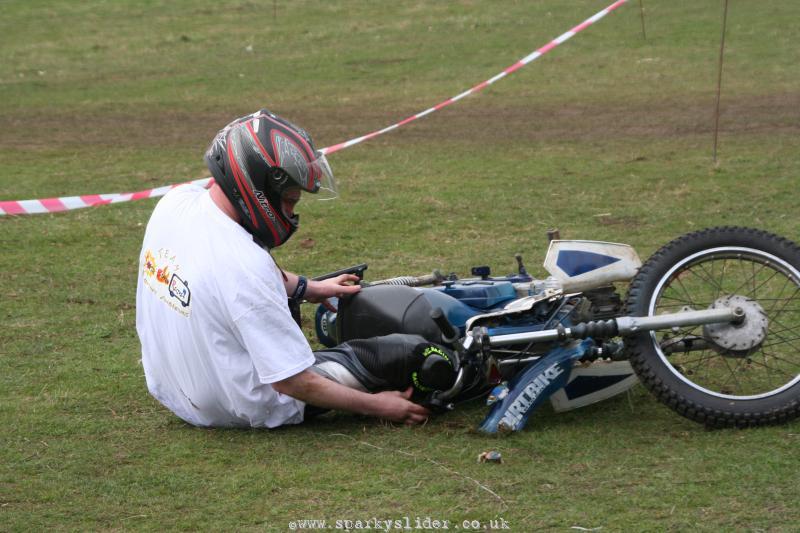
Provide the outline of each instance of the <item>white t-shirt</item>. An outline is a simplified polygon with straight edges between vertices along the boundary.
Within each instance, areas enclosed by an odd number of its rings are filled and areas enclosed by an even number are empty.
[[[185,421],[198,426],[240,426],[269,427],[302,422],[304,403],[273,390],[270,384],[301,372],[315,362],[312,351],[302,332],[291,317],[282,275],[270,255],[256,244],[245,229],[225,215],[212,201],[208,191],[194,185],[183,185],[168,193],[157,205],[147,226],[139,263],[136,316],[137,331],[142,345],[142,361],[149,392],[161,403]]]

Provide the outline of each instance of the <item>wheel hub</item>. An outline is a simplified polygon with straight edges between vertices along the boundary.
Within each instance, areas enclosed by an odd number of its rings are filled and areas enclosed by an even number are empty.
[[[727,322],[704,325],[703,330],[703,336],[712,349],[724,355],[732,357],[746,357],[758,349],[765,339],[767,335],[769,321],[765,312],[761,305],[756,301],[741,295],[731,295],[721,297],[711,304],[710,309],[729,308],[739,308],[743,313],[743,318],[734,322]]]

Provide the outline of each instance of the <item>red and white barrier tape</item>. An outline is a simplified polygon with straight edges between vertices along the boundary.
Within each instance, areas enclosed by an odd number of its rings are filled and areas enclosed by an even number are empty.
[[[627,2],[627,0],[618,0],[607,7],[518,61],[494,76],[461,93],[425,110],[384,128],[356,138],[321,149],[323,153],[330,154],[387,133],[450,105],[470,95],[478,92],[522,68],[593,24]],[[104,194],[17,201],[0,201],[0,215],[13,215],[47,213],[84,208],[99,205],[160,197],[179,184],[175,184],[131,193]],[[210,182],[211,177],[191,182],[205,186]]]
[[[0,215],[13,215],[50,213],[102,205],[163,196],[171,189],[182,184],[174,184],[166,186],[130,193],[118,193],[64,197],[16,201],[0,201]],[[212,178],[205,178],[190,182],[204,186],[208,185]]]

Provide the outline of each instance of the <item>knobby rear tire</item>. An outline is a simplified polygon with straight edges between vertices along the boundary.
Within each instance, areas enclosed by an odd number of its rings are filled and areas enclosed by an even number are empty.
[[[716,297],[735,291],[755,301],[767,289],[771,290],[760,303],[771,321],[764,341],[751,352],[732,354],[718,347],[697,353],[670,353],[669,344],[684,340],[682,347],[703,336],[702,326],[677,331],[640,333],[626,338],[625,343],[631,364],[643,384],[663,403],[681,415],[711,427],[743,427],[783,423],[800,415],[800,248],[790,240],[759,230],[736,227],[718,227],[687,234],[672,241],[656,252],[641,268],[630,285],[625,309],[628,316],[647,316],[689,308],[696,310],[705,309]],[[733,276],[738,272],[744,280],[740,289],[731,287],[742,282]],[[783,292],[779,293],[780,283],[784,284]],[[687,301],[681,307],[680,298]],[[726,367],[731,375],[725,377]]]

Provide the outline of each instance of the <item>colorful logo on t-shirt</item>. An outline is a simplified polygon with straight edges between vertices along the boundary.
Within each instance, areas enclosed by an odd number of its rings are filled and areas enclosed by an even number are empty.
[[[187,283],[176,274],[173,273],[169,284],[169,294],[180,302],[185,307],[189,306],[191,294]]]
[[[167,249],[162,248],[154,254],[150,249],[146,250],[142,266],[143,283],[164,302],[181,315],[188,317],[190,313],[191,293],[188,281],[177,274],[180,269],[175,256]]]

